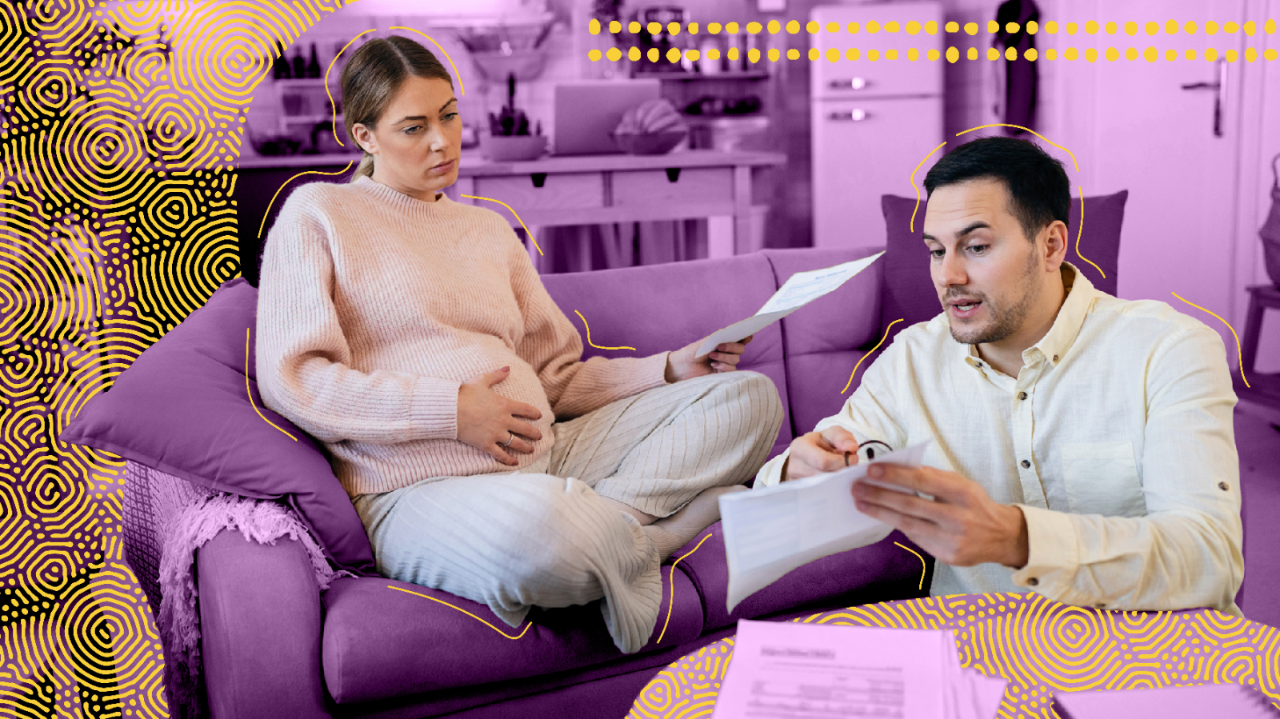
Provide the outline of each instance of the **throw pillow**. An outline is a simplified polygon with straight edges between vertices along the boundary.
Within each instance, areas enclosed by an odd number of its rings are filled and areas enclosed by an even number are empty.
[[[316,441],[283,417],[264,406],[255,381],[254,343],[245,331],[255,328],[257,292],[243,277],[226,281],[200,308],[143,353],[115,381],[110,389],[92,398],[58,437],[62,440],[103,450],[210,489],[258,499],[283,499],[294,508],[335,565],[363,575],[375,573],[371,546],[355,508],[334,474],[326,455]],[[248,354],[246,382],[246,341]]]

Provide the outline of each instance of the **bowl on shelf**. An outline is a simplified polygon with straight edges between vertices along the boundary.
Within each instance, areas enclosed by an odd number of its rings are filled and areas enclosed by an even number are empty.
[[[547,138],[543,135],[497,136],[483,133],[480,137],[480,148],[483,156],[493,161],[504,162],[535,160],[546,151]]]
[[[512,73],[518,80],[530,80],[539,77],[545,68],[548,58],[546,45],[535,49],[525,50],[513,50],[507,53],[474,51],[470,53],[471,60],[481,75],[488,81],[501,83]]]
[[[517,80],[529,80],[540,76],[547,63],[549,44],[547,40],[558,21],[553,13],[510,14],[497,22],[476,21],[456,29],[457,38],[466,49],[479,73],[485,80],[496,83],[505,82],[509,74],[514,74]]]
[[[688,136],[688,129],[683,127],[677,129],[661,131],[654,133],[610,133],[616,144],[626,153],[636,155],[658,155],[668,153]]]

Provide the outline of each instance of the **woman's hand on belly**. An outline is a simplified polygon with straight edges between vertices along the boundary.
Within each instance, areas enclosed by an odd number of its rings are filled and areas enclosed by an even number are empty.
[[[543,434],[534,426],[520,417],[541,420],[542,412],[532,405],[505,398],[490,388],[504,380],[510,375],[510,366],[495,371],[478,375],[460,386],[457,415],[458,439],[466,444],[478,448],[506,465],[517,466],[518,460],[512,455],[517,452],[527,454],[533,451],[533,443],[541,439]]]

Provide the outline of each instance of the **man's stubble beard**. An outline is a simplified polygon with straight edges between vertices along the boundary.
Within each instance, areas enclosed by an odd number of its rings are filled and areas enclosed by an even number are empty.
[[[1021,297],[1015,305],[1006,309],[992,303],[988,297],[982,297],[983,304],[987,305],[991,320],[986,330],[970,330],[968,335],[961,335],[953,318],[950,324],[950,329],[953,339],[960,343],[973,345],[998,342],[1010,336],[1020,329],[1031,308],[1038,299],[1041,288],[1035,277],[1035,270],[1037,266],[1035,249],[1033,245],[1021,282]]]

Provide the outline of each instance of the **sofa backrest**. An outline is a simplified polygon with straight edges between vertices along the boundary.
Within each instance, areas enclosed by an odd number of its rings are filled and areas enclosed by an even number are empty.
[[[858,377],[850,381],[850,376],[858,362],[880,338],[878,331],[884,256],[838,289],[790,315],[781,321],[790,403],[791,430],[794,437],[810,432],[820,419],[836,414],[858,386],[861,375],[880,353],[868,357],[858,368]],[[884,247],[862,247],[845,249],[805,249],[767,250],[763,253],[774,267],[775,279],[779,287],[797,272],[823,268],[863,258],[881,251]]]
[[[583,358],[641,356],[682,347],[758,311],[774,292],[795,272],[822,268],[874,254],[882,248],[862,248],[846,250],[811,249],[771,250],[723,259],[691,261],[593,272],[543,275],[544,285],[559,307],[576,324],[584,342]],[[837,411],[849,393],[839,394],[860,354],[856,349],[873,339],[879,315],[879,262],[843,287],[756,334],[739,367],[762,373],[774,381],[787,414],[770,457],[785,449],[797,432],[808,432],[818,420]],[[587,321],[585,327],[575,310]],[[602,349],[624,346],[629,349]]]
[[[583,359],[595,356],[614,357],[641,357],[669,350],[676,350],[730,324],[754,314],[778,288],[770,262],[760,253],[729,258],[693,261],[589,272],[543,275],[544,285],[563,313],[575,322],[584,343]],[[789,407],[781,328],[776,324],[756,334],[739,368],[757,371],[773,379],[784,407]],[[785,448],[791,440],[789,419],[785,419],[775,447]],[[580,312],[587,324],[582,323],[575,311]],[[601,349],[623,346],[629,349]]]

